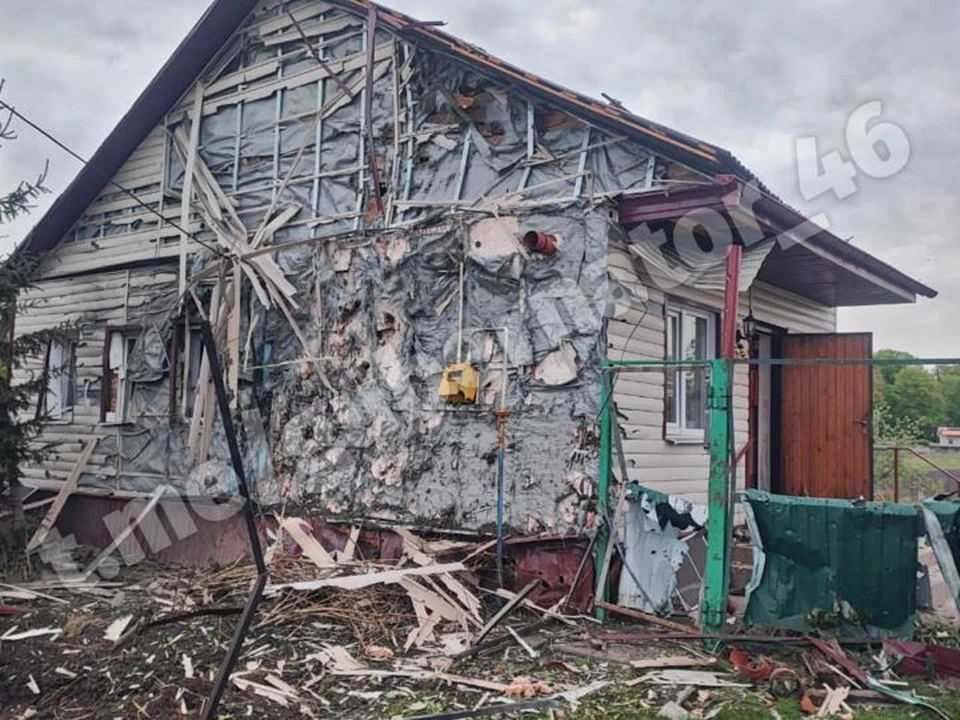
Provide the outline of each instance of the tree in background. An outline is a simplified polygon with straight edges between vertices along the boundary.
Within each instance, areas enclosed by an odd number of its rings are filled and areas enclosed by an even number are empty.
[[[921,367],[915,366],[908,366],[900,369],[893,383],[886,388],[885,398],[894,417],[911,419],[918,423],[924,440],[934,441],[937,437],[937,429],[945,421],[946,411],[943,389],[934,374]]]
[[[893,385],[899,373],[905,368],[910,366],[902,365],[885,364],[875,367],[876,372],[875,374],[879,376],[884,387],[889,387]],[[874,352],[874,357],[878,359],[891,360],[915,359],[915,356],[907,352],[891,349],[882,349]]]
[[[43,357],[51,338],[57,334],[56,330],[15,336],[13,330],[22,290],[30,285],[38,263],[16,252],[0,263],[0,506],[6,504],[12,509],[12,521],[0,523],[0,560],[9,552],[24,548],[26,540],[26,522],[23,508],[22,463],[42,461],[53,448],[36,444],[45,417],[43,404],[49,380],[47,368],[31,372],[25,369],[30,358]],[[29,211],[37,198],[47,191],[43,184],[46,174],[45,169],[36,182],[22,182],[6,193],[0,193],[0,226]],[[6,117],[0,116],[0,143],[14,140],[17,136],[11,127],[12,114],[8,112]],[[7,107],[0,102],[0,109]]]
[[[942,389],[945,407],[945,425],[953,427],[960,427],[960,366],[942,366],[937,368],[937,376]]]
[[[916,365],[890,365],[874,366],[874,434],[877,451],[874,457],[874,475],[877,489],[884,492],[893,488],[894,468],[892,448],[914,448],[937,439],[937,428],[944,425],[960,427],[960,366],[942,366],[930,369]],[[899,466],[901,488],[911,488],[925,496],[943,491],[945,476],[907,453],[901,452]],[[956,474],[960,463],[960,454],[949,453],[937,458],[937,463]],[[875,357],[890,359],[912,359],[912,355],[902,351],[887,349],[876,352]],[[953,489],[953,485],[947,482],[948,489]]]
[[[0,224],[7,223],[30,211],[36,199],[49,191],[44,185],[49,165],[45,164],[44,169],[35,182],[22,181],[14,188],[4,194],[0,194]],[[16,140],[17,134],[12,128],[13,114],[7,110],[6,117],[0,116],[0,148],[4,147],[2,142]],[[2,94],[4,83],[0,78],[0,94]],[[0,101],[0,110],[6,109],[6,105]]]

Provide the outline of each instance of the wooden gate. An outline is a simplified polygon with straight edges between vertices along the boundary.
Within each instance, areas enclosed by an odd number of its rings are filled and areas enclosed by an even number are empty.
[[[782,365],[781,443],[782,451],[781,492],[788,495],[853,499],[861,497],[871,500],[873,495],[872,468],[872,370],[869,364]],[[872,357],[872,335],[868,333],[787,335],[782,338],[782,356],[786,359],[856,359]]]

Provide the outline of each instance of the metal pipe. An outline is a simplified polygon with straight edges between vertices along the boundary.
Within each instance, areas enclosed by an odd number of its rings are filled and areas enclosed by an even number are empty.
[[[730,245],[727,250],[724,306],[722,316],[721,347],[720,357],[727,359],[734,359],[736,352],[736,332],[738,317],[738,308],[742,247],[738,245]]]
[[[476,334],[488,332],[502,333],[503,341],[502,351],[503,355],[500,400],[500,406],[497,412],[498,449],[497,460],[497,506],[496,555],[498,582],[503,585],[505,491],[505,460],[507,420],[510,412],[507,406],[509,370],[509,330],[506,326],[498,328],[479,328],[472,331],[470,336],[471,340],[468,346],[468,363],[472,360],[472,339]]]
[[[943,474],[960,485],[960,477],[944,468],[910,447],[902,447],[904,448],[899,448],[907,451]]]
[[[862,357],[864,358],[762,358],[742,359],[736,358],[732,361],[736,365],[777,366],[800,365],[856,365],[889,366],[960,365],[960,358],[925,358],[895,359]],[[653,369],[664,366],[704,367],[709,366],[712,361],[706,360],[631,360],[615,361],[607,359],[601,364],[605,370],[629,368],[640,368],[647,367]]]
[[[459,269],[459,297],[457,341],[457,351],[456,355],[458,364],[462,363],[462,355],[464,308],[465,267],[465,259],[461,259]]]
[[[268,571],[263,554],[242,459],[229,406],[229,400],[212,330],[208,318],[202,317],[200,324],[201,336],[210,367],[210,373],[233,468],[236,475],[239,492],[243,500],[243,512],[252,554],[258,574],[239,622],[234,631],[228,651],[221,663],[212,689],[204,707],[203,717],[207,720],[217,717],[217,710],[250,625],[258,606],[268,579]]]

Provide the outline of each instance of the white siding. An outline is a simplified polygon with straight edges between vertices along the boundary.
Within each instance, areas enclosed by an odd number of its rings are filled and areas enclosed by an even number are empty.
[[[103,349],[107,328],[140,321],[147,314],[160,318],[166,309],[155,298],[162,297],[171,302],[176,302],[176,270],[156,268],[97,273],[74,278],[39,280],[34,287],[23,293],[23,310],[18,314],[15,329],[17,334],[69,325],[78,338],[76,349],[76,390],[71,423],[47,425],[40,441],[59,443],[55,453],[42,467],[23,467],[27,480],[63,480],[77,460],[85,444],[92,436],[105,437],[118,434],[117,428],[100,424],[99,395],[90,391],[102,378]],[[95,451],[87,464],[103,475],[111,474],[104,455]],[[16,381],[22,380],[25,372],[41,370],[43,358],[37,358],[14,376]]]
[[[168,224],[170,220],[179,225],[180,215],[179,195],[166,192],[164,185],[166,138],[163,128],[158,126],[143,141],[114,176],[113,180],[135,195],[136,199],[111,184],[107,185],[57,247],[44,258],[41,277],[51,278],[99,270],[145,260],[178,257],[180,231]],[[78,240],[75,232],[79,228],[97,236]],[[165,217],[162,224],[158,215],[142,205],[148,205]],[[97,233],[99,227],[112,227],[108,234]]]
[[[697,502],[706,502],[709,459],[707,451],[700,445],[674,445],[663,440],[664,404],[664,374],[659,368],[646,370],[622,370],[615,379],[614,398],[619,411],[630,478],[656,490],[685,496]],[[636,275],[631,258],[626,250],[612,245],[609,254],[610,273],[619,283],[633,290],[635,296],[647,296],[647,309],[636,304],[618,304],[607,326],[607,357],[612,361],[662,359],[665,353],[664,293],[658,289],[644,286]],[[785,328],[792,332],[834,333],[836,326],[835,310],[758,282],[753,285],[752,300],[753,314],[758,320]],[[748,439],[748,368],[744,365],[738,365],[734,377],[733,405],[736,448],[740,449]],[[679,287],[669,291],[671,296],[711,308],[719,314],[723,306],[722,294],[705,292],[686,287]],[[742,294],[739,314],[742,319],[747,313],[747,295]],[[743,486],[745,472],[742,461],[738,472],[739,486]]]

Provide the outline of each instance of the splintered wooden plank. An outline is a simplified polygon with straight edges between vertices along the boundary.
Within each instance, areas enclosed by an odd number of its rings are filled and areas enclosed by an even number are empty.
[[[267,589],[266,594],[271,595],[283,590],[290,590],[309,591],[326,588],[336,588],[350,590],[360,589],[379,584],[395,584],[405,578],[412,577],[435,575],[466,570],[465,566],[460,562],[433,566],[409,568],[309,581],[272,585]]]
[[[310,532],[306,521],[300,518],[286,518],[280,522],[280,529],[288,535],[302,551],[304,557],[320,568],[326,569],[335,568],[338,564],[320,543]]]
[[[54,501],[52,506],[29,542],[26,551],[30,553],[36,550],[44,541],[53,527],[68,499],[75,489],[85,467],[96,446],[98,439],[94,437],[88,440],[80,456],[70,472]]]

